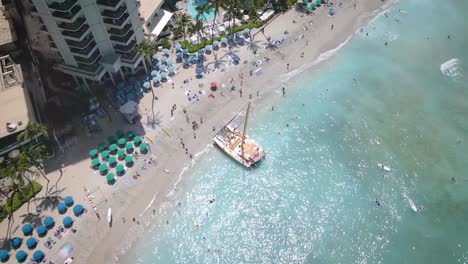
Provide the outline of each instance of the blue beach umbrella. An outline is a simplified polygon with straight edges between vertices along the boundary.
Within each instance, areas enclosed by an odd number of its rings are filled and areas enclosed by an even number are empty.
[[[214,41],[213,44],[213,46],[219,46],[220,42],[219,44],[219,41]]]
[[[164,72],[167,68],[167,66],[163,65],[161,65],[160,70],[162,72]]]
[[[22,262],[26,260],[27,256],[27,253],[25,251],[21,250],[16,253],[16,258],[18,262]]]
[[[49,216],[50,217],[46,217],[43,222],[46,228],[50,229],[51,228],[52,228],[55,223],[53,218]]]
[[[75,216],[79,216],[83,213],[84,209],[82,205],[78,204],[73,207],[73,211],[75,215]]]
[[[60,214],[64,214],[67,210],[67,205],[66,207],[65,203],[60,203],[57,205],[57,209]]]
[[[73,205],[74,202],[72,196],[69,196],[65,197],[64,201],[65,205],[69,207]]]
[[[180,44],[176,44],[175,48],[177,49],[175,50],[181,50],[181,45]]]
[[[176,55],[176,57],[182,57],[182,53],[181,52],[177,52]]]
[[[157,83],[161,80],[158,79],[160,78],[156,76],[154,77],[153,77],[152,81],[153,79],[153,82]]]
[[[168,54],[169,53],[169,49],[165,49],[167,48],[163,49],[162,51],[164,54]]]
[[[4,249],[0,250],[0,260],[1,262],[5,262],[8,261],[9,257],[9,254],[7,250],[2,250]]]
[[[43,261],[42,260],[45,256],[45,254],[40,250],[38,250],[34,252],[33,255],[33,260],[37,262]]]
[[[156,60],[157,62],[158,58],[157,54],[155,54],[152,56],[153,60]]]
[[[73,219],[69,216],[65,217],[63,220],[63,224],[65,228],[68,228],[72,226],[73,224]]]
[[[174,62],[172,61],[168,61],[167,64],[169,66],[173,66],[174,64]]]
[[[167,77],[167,73],[165,72],[161,72],[161,74],[160,75],[162,79],[166,79]]]
[[[198,75],[201,75],[203,73],[203,69],[201,68],[197,68],[195,72],[197,76]]]
[[[242,31],[245,33],[249,33],[251,31],[250,28],[246,28]]]
[[[158,71],[154,70],[151,72],[151,75],[152,77],[157,76],[157,72]]]
[[[207,50],[211,50],[212,48],[212,46],[210,45],[206,45],[205,49]]]
[[[32,237],[30,237],[26,242],[26,247],[27,245],[28,249],[34,249],[36,247],[37,243],[37,242],[36,238]]]
[[[47,228],[43,225],[41,225],[37,227],[36,230],[37,234],[41,237],[45,235],[47,232]]]
[[[150,82],[145,82],[143,85],[143,87],[148,89],[148,88],[152,87],[151,86]],[[155,77],[157,76],[153,77],[153,80]]]
[[[168,66],[168,71],[172,73],[176,72],[175,71],[175,67],[174,66],[170,66],[169,68]]]
[[[15,249],[20,247],[22,242],[22,241],[19,237],[15,237],[11,239],[10,242],[10,246]]]
[[[221,43],[226,44],[228,42],[227,38],[223,37],[221,40]]]
[[[22,227],[22,231],[25,236],[31,235],[33,230],[32,226],[30,224],[26,224]]]

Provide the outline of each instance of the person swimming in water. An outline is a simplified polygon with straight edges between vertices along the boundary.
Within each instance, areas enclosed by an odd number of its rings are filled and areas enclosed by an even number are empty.
[[[379,206],[380,206],[380,202],[377,200],[375,200],[376,205]]]

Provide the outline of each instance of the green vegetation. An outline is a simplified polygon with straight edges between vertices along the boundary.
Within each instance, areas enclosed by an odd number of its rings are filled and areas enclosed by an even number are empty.
[[[13,191],[13,193],[11,197],[7,199],[6,203],[2,206],[0,206],[0,222],[7,218],[9,214],[13,213],[15,211],[41,191],[42,185],[32,180],[29,184],[19,187],[17,191]]]
[[[168,49],[172,48],[171,47],[171,44],[169,42],[167,38],[162,38],[160,42],[160,44],[163,48]]]
[[[181,43],[181,47],[188,50],[188,52],[193,53],[200,49],[205,47],[207,45],[211,45],[215,41],[219,41],[224,37],[228,38],[228,34],[224,34],[226,35],[219,36],[209,40],[203,41],[198,44],[193,45],[187,40],[182,41]],[[258,27],[262,24],[256,20],[251,20],[246,24],[238,26],[234,26],[232,29],[232,32],[235,33],[243,30],[247,28],[253,29],[252,28]]]

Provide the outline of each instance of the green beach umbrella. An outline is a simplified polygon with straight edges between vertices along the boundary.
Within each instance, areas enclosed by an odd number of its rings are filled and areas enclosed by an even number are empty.
[[[132,163],[133,163],[133,159],[132,156],[127,156],[125,159],[125,161],[127,164]]]
[[[129,150],[133,149],[133,144],[129,142],[129,143],[126,144],[126,149]]]
[[[109,152],[108,151],[104,151],[101,153],[101,157],[104,158],[104,159],[109,157]]]
[[[123,172],[124,170],[124,166],[122,164],[118,164],[120,165],[117,165],[116,170],[117,173],[119,174]]]
[[[126,139],[124,138],[120,138],[118,141],[118,145],[121,146],[122,146],[126,143]]]
[[[130,131],[127,132],[127,138],[132,139],[133,139],[135,135],[134,136],[134,132],[130,130]]]
[[[106,175],[106,180],[110,182],[111,181],[115,180],[115,176],[114,173],[110,173]]]
[[[116,134],[118,138],[122,138],[126,135],[125,134],[122,130],[118,129],[120,130],[117,130]]]
[[[89,153],[90,158],[95,158],[93,157],[97,156],[98,152],[98,150],[96,149],[92,149]]]
[[[117,153],[117,155],[119,159],[123,159],[125,156],[125,151],[123,150],[118,150]]]
[[[140,136],[136,136],[133,140],[135,144],[140,144],[141,142],[141,137]]]
[[[100,164],[100,160],[98,158],[94,158],[91,163],[92,167],[95,167],[99,165]]]
[[[103,173],[103,172],[107,171],[108,168],[106,164],[101,164],[99,167],[99,172]]]
[[[116,143],[117,140],[116,140],[114,136],[110,135],[112,136],[107,137],[107,140],[109,144],[113,144]]]
[[[115,157],[113,156],[111,156],[108,160],[109,165],[113,165],[114,164],[115,166],[116,161],[117,161]]]
[[[98,147],[101,152],[107,149],[107,144],[103,142],[102,142],[98,144]]]
[[[118,146],[115,144],[111,144],[113,145],[110,145],[109,149],[111,152],[115,152],[117,150]]]
[[[146,153],[148,151],[148,147],[147,143],[142,143],[140,146],[140,150],[142,153]]]

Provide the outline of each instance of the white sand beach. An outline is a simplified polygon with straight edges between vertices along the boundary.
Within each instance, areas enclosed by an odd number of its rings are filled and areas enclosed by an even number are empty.
[[[74,234],[69,230],[64,238],[58,240],[57,244],[50,250],[40,246],[46,254],[46,259],[58,263],[64,263],[64,258],[57,253],[67,243],[73,246],[73,251],[66,257],[74,257],[75,263],[113,263],[122,246],[129,244],[138,232],[142,232],[146,224],[144,215],[160,213],[162,205],[171,202],[169,195],[177,190],[177,184],[184,169],[183,177],[190,176],[189,168],[196,165],[195,159],[204,159],[203,155],[196,155],[212,144],[213,128],[219,129],[223,125],[251,98],[254,108],[259,107],[271,108],[277,100],[282,100],[281,83],[286,82],[288,77],[298,73],[313,64],[321,54],[338,47],[388,5],[390,0],[343,0],[341,5],[336,4],[336,14],[328,17],[328,7],[322,6],[309,15],[291,10],[274,18],[264,29],[264,34],[259,29],[253,30],[254,43],[259,46],[257,55],[252,54],[248,44],[236,48],[232,51],[242,59],[240,65],[230,65],[227,47],[215,52],[222,58],[225,70],[213,69],[213,54],[207,56],[207,64],[210,71],[202,80],[195,79],[194,68],[184,69],[177,63],[178,73],[160,88],[155,89],[156,97],[155,110],[159,124],[152,128],[146,124],[147,115],[151,115],[151,93],[147,93],[141,102],[142,126],[127,124],[123,128],[115,122],[107,124],[109,133],[102,133],[93,142],[105,142],[107,135],[118,129],[132,130],[139,135],[144,135],[151,147],[152,154],[139,159],[126,175],[118,179],[115,185],[107,185],[101,176],[89,168],[90,160],[87,156],[89,149],[79,138],[77,143],[70,153],[86,153],[80,161],[63,168],[63,175],[57,170],[48,175],[52,184],[59,180],[54,192],[62,198],[69,195],[73,196],[76,204],[82,204],[89,211],[82,216],[75,219],[73,227],[78,231]],[[21,233],[21,226],[30,219],[24,205],[15,215],[12,225],[12,237]],[[269,36],[273,40],[288,39],[275,49],[265,49],[267,41],[264,36]],[[84,192],[83,187],[91,191],[100,219],[96,217]],[[57,225],[61,225],[61,217],[53,206],[46,207],[43,214],[52,216],[56,219]],[[257,69],[251,62],[262,60],[260,67],[264,71],[262,75],[249,74]],[[112,228],[108,224],[106,218],[108,208],[112,208],[113,218]],[[186,94],[187,90],[192,95],[197,94],[199,102],[189,102]],[[145,165],[146,169],[140,169],[153,154],[156,160],[156,165],[150,164]],[[209,86],[211,82],[216,82],[219,89],[215,92],[211,92]],[[7,220],[0,225],[1,234],[7,233]],[[191,121],[196,121],[200,127],[194,132],[192,128]],[[230,91],[230,79],[234,79],[235,91]],[[137,171],[142,176],[133,180],[132,175]],[[174,103],[177,108],[171,118],[171,110]],[[181,139],[189,153],[181,147]],[[169,137],[161,128],[168,129]],[[14,263],[14,254],[8,263]],[[183,111],[187,112],[189,123]],[[187,79],[191,79],[187,84],[183,81]],[[214,99],[208,96],[213,93]],[[42,219],[43,215],[34,219]]]

